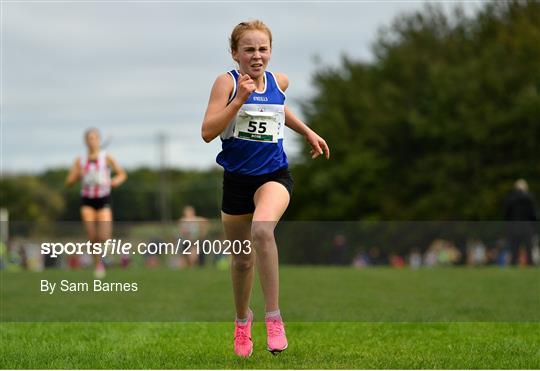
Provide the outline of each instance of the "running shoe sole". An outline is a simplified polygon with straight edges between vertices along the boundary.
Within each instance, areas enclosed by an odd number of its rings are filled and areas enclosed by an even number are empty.
[[[267,349],[272,355],[276,356],[278,355],[282,352],[288,348],[288,343],[287,346],[285,348],[281,349],[273,349],[267,348]]]

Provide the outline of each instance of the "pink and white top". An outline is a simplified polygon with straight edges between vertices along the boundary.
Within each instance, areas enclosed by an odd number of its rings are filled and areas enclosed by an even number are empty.
[[[82,172],[81,181],[81,196],[88,198],[101,198],[109,195],[111,191],[111,170],[107,164],[106,153],[105,151],[101,151],[98,155],[97,160],[89,160],[87,156],[81,156],[80,164]]]

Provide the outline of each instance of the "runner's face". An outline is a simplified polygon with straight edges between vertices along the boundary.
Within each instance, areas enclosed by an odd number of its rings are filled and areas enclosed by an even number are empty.
[[[99,149],[100,145],[100,138],[98,133],[94,131],[91,131],[87,134],[86,139],[86,143],[89,149],[91,150],[95,150]]]
[[[271,56],[271,50],[269,38],[265,32],[256,30],[245,31],[239,40],[237,50],[232,51],[233,59],[238,62],[240,71],[243,74],[247,73],[253,78],[255,79],[263,75]]]

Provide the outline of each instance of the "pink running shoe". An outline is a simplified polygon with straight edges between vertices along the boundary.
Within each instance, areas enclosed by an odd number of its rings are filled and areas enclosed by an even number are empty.
[[[248,316],[248,320],[246,325],[239,324],[235,319],[234,345],[234,351],[238,356],[246,358],[252,355],[253,348],[253,344],[251,336],[251,330],[253,318],[253,314],[250,309]]]
[[[266,318],[267,338],[267,350],[271,352],[274,356],[279,353],[286,349],[287,349],[288,345],[283,322],[280,316],[276,316],[278,317]]]

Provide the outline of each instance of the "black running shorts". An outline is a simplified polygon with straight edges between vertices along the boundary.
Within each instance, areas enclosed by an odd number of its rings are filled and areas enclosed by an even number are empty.
[[[240,215],[253,213],[255,209],[254,198],[255,193],[260,186],[270,181],[274,181],[280,183],[286,188],[290,195],[292,195],[293,185],[293,180],[287,167],[271,173],[255,176],[245,175],[224,171],[223,189],[222,210],[225,214],[234,215]]]
[[[82,197],[81,204],[83,206],[89,206],[96,210],[99,210],[105,208],[110,208],[111,198],[110,200],[110,195],[107,196],[99,198],[94,198]]]

